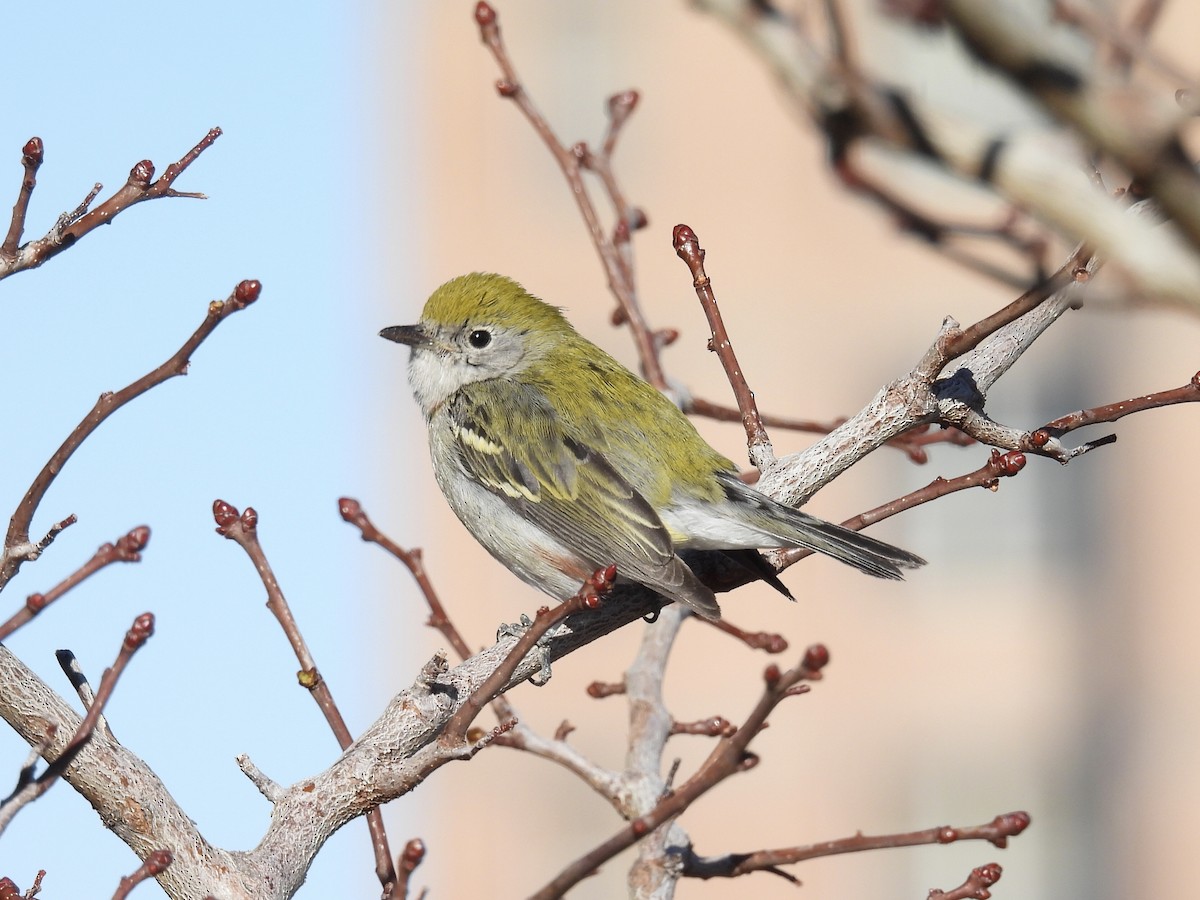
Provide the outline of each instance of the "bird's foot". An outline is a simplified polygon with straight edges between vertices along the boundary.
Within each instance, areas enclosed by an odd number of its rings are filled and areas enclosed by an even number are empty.
[[[543,636],[536,643],[532,650],[538,654],[540,668],[539,673],[529,678],[530,683],[539,687],[544,686],[550,679],[552,674],[548,636]],[[522,613],[518,623],[503,623],[498,627],[496,635],[498,641],[507,637],[522,637],[534,623],[527,615]]]

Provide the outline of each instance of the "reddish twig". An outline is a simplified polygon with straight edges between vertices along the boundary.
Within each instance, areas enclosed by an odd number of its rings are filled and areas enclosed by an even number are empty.
[[[786,673],[774,665],[768,666],[765,673],[763,695],[741,726],[728,736],[721,737],[703,764],[686,782],[664,796],[649,813],[634,819],[618,833],[569,865],[550,882],[532,896],[536,900],[547,900],[563,896],[567,891],[616,855],[680,814],[702,795],[730,776],[753,767],[758,758],[748,751],[749,742],[766,726],[767,717],[782,700],[807,689],[800,683],[815,676],[818,670],[809,669],[806,660]]]
[[[115,393],[103,392],[92,409],[72,431],[35,478],[11,518],[0,559],[0,591],[8,583],[25,561],[36,558],[40,551],[37,544],[30,543],[29,532],[32,519],[47,491],[72,455],[102,422],[127,403],[164,381],[187,372],[191,355],[222,321],[256,301],[261,294],[261,283],[255,280],[246,280],[239,283],[226,300],[211,302],[204,320],[199,327],[170,358],[153,370]]]
[[[118,887],[113,896],[113,900],[123,900],[140,883],[149,878],[156,877],[169,867],[174,859],[170,850],[160,849],[152,852],[146,857],[141,866],[130,875],[121,878]]]
[[[677,254],[686,264],[692,276],[694,288],[709,322],[712,332],[709,348],[718,355],[734,393],[746,433],[750,460],[761,471],[774,462],[774,453],[753,394],[747,383],[722,320],[711,285],[711,281],[704,268],[705,251],[701,248],[694,232],[688,225],[676,225],[673,231],[673,245]]]
[[[857,531],[911,508],[931,501],[948,494],[974,487],[982,487],[992,491],[997,491],[1000,477],[1012,477],[1019,473],[1026,463],[1026,456],[1018,450],[1002,454],[997,450],[992,450],[988,461],[979,469],[951,479],[938,477],[924,487],[840,523],[845,527]],[[792,548],[772,553],[772,559],[781,570],[814,553],[806,548]]]
[[[789,646],[787,640],[781,634],[766,632],[748,632],[733,624],[726,616],[716,621],[703,620],[713,627],[740,641],[751,649],[760,650],[772,655],[784,652]]]
[[[673,722],[670,728],[670,733],[674,735],[678,734],[697,735],[715,737],[731,737],[737,728],[724,717],[717,715],[693,722]]]
[[[31,196],[36,184],[36,174],[44,159],[44,146],[41,138],[34,136],[27,141],[22,150],[22,162],[24,173],[20,190],[14,206],[9,229],[3,242],[0,246],[0,259],[12,259],[15,255],[18,244],[23,234],[25,221]]]
[[[144,645],[154,631],[154,615],[145,613],[136,618],[126,634],[113,666],[104,672],[94,700],[68,743],[40,776],[23,784],[0,805],[0,834],[4,831],[19,810],[45,793],[61,776],[93,734],[105,705],[111,696],[117,682],[135,653]]]
[[[626,686],[624,682],[608,682],[594,681],[587,686],[586,691],[588,695],[594,699],[602,699],[611,696],[617,696],[626,694]]]
[[[632,318],[621,304],[613,314],[613,325],[629,324],[636,336],[635,344],[639,350],[653,352],[654,363],[658,364],[658,351],[677,337],[677,332],[658,332],[651,335],[652,340],[645,340],[648,327],[636,301],[636,284],[632,253],[632,233],[648,226],[648,220],[643,210],[629,204],[615,176],[612,161],[618,139],[639,101],[641,95],[635,90],[627,90],[610,96],[607,103],[608,125],[599,152],[592,151],[585,143],[576,144],[573,150],[583,167],[595,173],[599,177],[612,205],[616,220],[611,239],[623,280],[634,303],[636,315]]]
[[[116,543],[104,543],[96,552],[90,560],[58,584],[44,593],[34,593],[27,598],[25,606],[0,626],[0,641],[4,640],[68,591],[96,572],[115,562],[138,562],[149,540],[150,530],[147,526],[139,526],[118,539]]]
[[[125,184],[94,209],[88,209],[102,188],[98,183],[76,210],[61,215],[46,236],[18,247],[30,195],[35,184],[33,176],[41,162],[44,152],[41,140],[35,137],[25,144],[23,162],[26,172],[7,236],[0,248],[0,278],[36,267],[65,250],[94,229],[109,222],[126,209],[140,202],[165,197],[206,198],[202,193],[176,191],[173,186],[175,181],[222,133],[220,128],[213,128],[189,151],[177,161],[169,165],[161,177],[153,181],[155,168],[151,160],[142,160],[133,167]]]
[[[384,534],[373,524],[359,502],[353,498],[343,497],[338,500],[339,512],[344,521],[355,526],[360,532],[363,541],[374,543],[386,550],[407,567],[418,585],[430,609],[430,616],[425,624],[440,632],[460,657],[465,660],[472,655],[469,646],[448,616],[423,566],[423,555],[420,548],[405,550]]]
[[[1180,387],[1074,412],[1054,420],[1031,433],[1031,440],[1035,445],[1042,441],[1040,433],[1050,437],[1058,437],[1087,425],[1114,422],[1129,414],[1176,404],[1200,401],[1200,372],[1196,372],[1188,383]]]
[[[338,502],[340,515],[345,521],[359,529],[362,540],[376,544],[386,550],[407,567],[418,585],[430,610],[426,625],[440,632],[462,660],[468,659],[472,654],[470,648],[445,609],[423,565],[423,551],[419,548],[405,550],[377,528],[369,518],[359,502],[352,498],[342,497]],[[507,699],[501,696],[492,701],[499,722],[506,722],[516,718],[515,712]]]
[[[0,900],[33,900],[41,890],[43,880],[46,874],[46,870],[39,870],[31,887],[23,895],[16,883],[7,877],[0,878]]]
[[[980,825],[958,827],[942,826],[912,832],[880,835],[865,835],[860,832],[850,837],[794,847],[730,854],[714,857],[686,856],[683,870],[686,876],[704,879],[738,877],[757,871],[767,871],[784,875],[777,867],[823,857],[872,850],[938,844],[946,844],[969,840],[984,840],[999,848],[1005,848],[1009,839],[1022,833],[1031,824],[1028,813],[1018,811],[997,816],[991,822]]]
[[[656,334],[646,323],[631,282],[627,277],[627,266],[616,246],[607,236],[581,176],[581,166],[587,153],[585,145],[577,144],[570,148],[564,145],[535,106],[518,78],[501,37],[497,13],[489,3],[479,1],[475,8],[475,18],[483,42],[492,54],[501,72],[496,88],[501,97],[512,100],[550,151],[566,179],[604,268],[609,288],[618,301],[624,318],[630,325],[639,354],[643,375],[655,388],[666,389],[667,382],[659,362]],[[626,108],[615,111],[610,101],[610,123],[605,145],[610,153],[622,126],[635,103],[617,104]],[[638,220],[628,215],[618,223],[618,232],[623,221],[627,230]],[[623,116],[619,124],[615,119],[618,115]]]
[[[254,565],[267,593],[267,607],[279,623],[301,666],[297,676],[299,684],[308,690],[322,712],[341,749],[345,751],[353,742],[353,738],[325,680],[320,673],[264,552],[257,533],[257,512],[250,506],[241,513],[229,503],[219,499],[214,502],[213,511],[218,533],[236,543],[243,549]],[[381,811],[377,807],[366,815],[376,862],[376,873],[385,889],[395,884],[397,876],[393,865]]]
[[[965,882],[957,888],[947,891],[936,889],[931,890],[928,895],[928,900],[987,900],[992,896],[989,889],[1000,879],[1002,872],[1001,866],[996,863],[990,863],[983,866],[973,869]]]
[[[398,858],[396,867],[397,877],[394,896],[400,900],[408,897],[409,881],[413,872],[423,860],[426,853],[424,842],[417,837],[407,842],[403,851]]]

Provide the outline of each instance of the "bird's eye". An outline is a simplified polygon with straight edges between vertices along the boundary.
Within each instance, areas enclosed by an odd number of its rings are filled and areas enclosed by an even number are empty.
[[[488,346],[491,342],[492,336],[488,330],[478,329],[471,332],[468,336],[468,341],[473,348],[482,349]]]

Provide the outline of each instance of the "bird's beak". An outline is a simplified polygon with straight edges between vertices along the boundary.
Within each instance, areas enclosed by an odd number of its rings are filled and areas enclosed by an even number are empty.
[[[388,326],[380,331],[380,336],[391,341],[408,345],[414,348],[428,346],[431,342],[429,337],[420,325]]]

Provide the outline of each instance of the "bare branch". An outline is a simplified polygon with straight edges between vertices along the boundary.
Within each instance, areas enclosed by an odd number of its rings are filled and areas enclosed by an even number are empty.
[[[338,502],[340,514],[344,520],[359,529],[363,541],[374,543],[386,550],[406,566],[416,581],[430,609],[430,616],[426,624],[440,631],[461,659],[467,659],[472,655],[469,647],[450,619],[435,590],[423,565],[423,556],[420,548],[405,550],[376,528],[358,501],[344,496]]]
[[[36,593],[29,596],[24,607],[0,625],[0,641],[4,640],[68,591],[96,572],[115,562],[136,562],[141,560],[141,552],[147,546],[151,530],[146,526],[139,526],[118,539],[116,543],[104,543],[96,552],[91,559],[61,582],[44,593]]]
[[[684,261],[692,275],[693,285],[711,327],[712,336],[708,347],[718,355],[736,398],[746,433],[750,460],[757,469],[764,470],[775,462],[773,449],[757,407],[754,395],[747,383],[720,314],[709,278],[704,268],[705,251],[701,248],[694,232],[688,225],[676,225],[673,231],[673,245],[678,256]]]
[[[655,334],[646,323],[629,276],[631,272],[613,242],[607,237],[581,175],[581,166],[587,154],[586,147],[579,143],[569,149],[558,139],[550,125],[536,108],[517,76],[501,36],[497,12],[486,2],[478,2],[475,9],[475,16],[483,43],[487,46],[500,69],[502,77],[495,85],[500,96],[513,101],[551,153],[567,181],[604,268],[609,288],[619,303],[623,319],[629,323],[637,345],[643,374],[647,381],[661,390],[669,387],[659,364]],[[610,101],[610,127],[604,143],[609,153],[625,120],[634,107],[634,102],[619,101],[616,111]],[[624,220],[627,231],[644,224],[643,218],[628,215]]]
[[[117,392],[102,394],[92,409],[72,431],[35,478],[11,518],[0,559],[0,591],[9,582],[24,562],[35,558],[40,551],[38,545],[30,543],[29,532],[32,519],[47,491],[72,455],[103,421],[130,401],[172,377],[187,374],[191,355],[222,321],[256,301],[261,293],[261,283],[255,280],[246,280],[239,283],[227,299],[210,302],[204,321],[170,358],[153,370]]]
[[[25,175],[8,233],[0,250],[0,279],[24,270],[35,268],[71,246],[85,235],[101,225],[108,224],[119,214],[136,203],[162,197],[185,197],[203,199],[204,194],[176,191],[173,186],[175,181],[222,133],[220,128],[212,128],[195,146],[176,162],[170,164],[158,180],[153,180],[155,169],[151,160],[142,160],[133,167],[126,184],[89,213],[88,209],[102,187],[98,183],[75,211],[61,215],[49,233],[42,238],[17,246],[24,228],[25,215],[35,183],[34,176],[44,157],[44,148],[39,138],[33,138],[23,147]]]
[[[991,895],[989,889],[1001,878],[1002,870],[997,863],[990,863],[983,866],[973,869],[965,882],[958,887],[947,892],[936,889],[929,891],[928,900],[987,900]]]
[[[257,534],[257,512],[250,506],[242,513],[225,501],[216,500],[213,507],[218,533],[240,545],[256,568],[267,594],[267,606],[282,628],[301,666],[298,678],[300,685],[308,690],[325,717],[341,749],[345,750],[352,744],[353,738],[327,683],[320,673],[264,552]],[[396,883],[397,876],[393,863],[381,812],[377,807],[366,815],[376,862],[376,872],[385,890]]]

